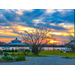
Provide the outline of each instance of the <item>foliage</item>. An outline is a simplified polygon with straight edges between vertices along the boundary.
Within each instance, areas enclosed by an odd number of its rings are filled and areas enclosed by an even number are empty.
[[[0,59],[3,61],[12,61],[13,59],[13,58],[8,56],[4,56]]]
[[[7,51],[10,52],[11,52],[11,50]]]
[[[28,55],[30,51],[29,49],[26,49],[25,52],[26,55]]]
[[[71,50],[74,51],[74,45],[70,45]]]
[[[14,50],[11,51],[14,52]]]
[[[25,52],[30,52],[30,50],[28,49],[26,49]]]
[[[17,52],[17,50],[14,51]]]
[[[74,52],[75,52],[74,47],[74,45],[73,44],[69,44],[68,46],[67,44],[67,48],[69,48]]]
[[[3,60],[1,59],[0,59],[1,62]]]
[[[3,52],[7,52],[7,50],[3,50]]]
[[[14,53],[10,54],[13,55],[14,55]]]
[[[0,54],[3,54],[3,51],[0,50]]]
[[[25,60],[25,57],[23,56],[17,56],[19,57],[15,58],[16,61],[20,61]]]

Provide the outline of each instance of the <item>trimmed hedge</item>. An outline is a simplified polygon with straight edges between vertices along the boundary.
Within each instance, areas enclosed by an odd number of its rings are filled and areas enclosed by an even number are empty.
[[[16,50],[3,50],[3,52],[19,52]]]
[[[15,58],[8,56],[2,56],[4,57],[0,58],[0,61],[4,62],[7,61],[22,61],[27,59],[23,56],[19,56],[16,58]]]
[[[25,60],[25,57],[23,56],[17,56],[19,57],[15,58],[16,61],[20,61]]]
[[[7,52],[7,50],[3,50],[3,52]]]
[[[30,50],[28,49],[26,49],[25,52],[30,52]]]
[[[4,56],[0,59],[3,61],[13,61],[13,58],[12,57]]]

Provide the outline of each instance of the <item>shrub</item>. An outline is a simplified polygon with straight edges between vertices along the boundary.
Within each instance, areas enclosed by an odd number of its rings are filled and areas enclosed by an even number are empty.
[[[10,55],[14,57],[16,55],[13,53]]]
[[[26,48],[25,53],[27,56],[30,51],[29,49],[28,49],[27,50]]]
[[[25,52],[30,52],[30,50],[28,49],[26,49]]]
[[[7,52],[7,50],[3,50],[3,52]]]
[[[11,52],[11,50],[8,51]]]
[[[3,54],[3,51],[0,50],[0,54]]]
[[[1,58],[0,61],[2,61]]]
[[[23,56],[17,56],[19,57],[15,58],[16,61],[20,61],[25,60],[25,57]]]
[[[17,52],[17,50],[14,51]]]
[[[11,51],[14,52],[14,50]]]
[[[12,47],[12,52],[14,52],[14,49]]]
[[[12,57],[4,56],[0,59],[3,61],[12,61],[14,59]]]

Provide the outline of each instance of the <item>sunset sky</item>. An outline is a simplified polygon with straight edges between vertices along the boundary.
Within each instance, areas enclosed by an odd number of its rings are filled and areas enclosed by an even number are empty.
[[[67,41],[69,37],[67,36],[69,36],[67,32],[72,33],[73,36],[74,34],[73,35],[74,29],[74,10],[72,9],[0,9],[0,41],[6,42],[10,42],[12,40],[16,38],[14,37],[19,37],[17,38],[21,39],[20,34],[23,30],[30,30],[31,28],[35,28],[35,26],[39,26],[48,27],[52,29],[53,29],[54,33],[53,33],[55,36],[56,40],[52,40],[52,42],[54,41],[58,43],[62,43],[64,42],[62,41],[67,42]]]

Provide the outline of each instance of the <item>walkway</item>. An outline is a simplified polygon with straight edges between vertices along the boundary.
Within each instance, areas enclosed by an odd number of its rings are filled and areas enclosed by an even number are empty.
[[[14,62],[4,63],[0,63],[0,65],[70,65],[75,64],[75,59],[70,59],[60,58],[63,56],[59,56],[49,55],[49,57],[26,57],[27,61]]]

